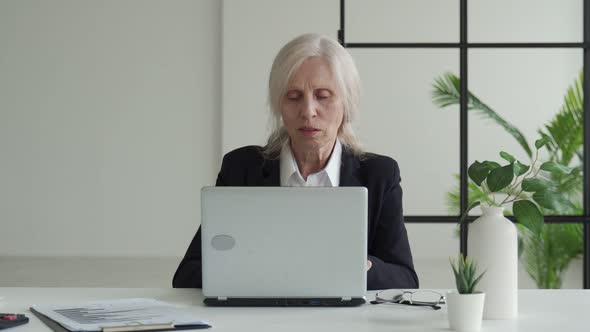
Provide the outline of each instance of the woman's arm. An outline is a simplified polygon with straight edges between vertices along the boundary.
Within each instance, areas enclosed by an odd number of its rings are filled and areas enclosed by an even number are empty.
[[[174,276],[173,281],[173,288],[202,288],[202,267],[201,244],[201,228],[199,228],[191,243]]]
[[[199,226],[198,230],[190,244],[173,278],[173,288],[202,288],[202,263],[201,240],[201,227]],[[221,168],[216,181],[216,186],[226,186],[225,177],[225,173],[227,170],[227,164],[224,157]]]
[[[397,288],[418,288],[419,284],[417,275],[414,269],[410,247],[403,218],[401,181],[399,168],[396,162],[389,158],[393,163],[393,177],[388,183],[381,197],[380,210],[377,220],[376,234],[369,246],[369,260],[373,263],[367,274],[367,285],[369,290]]]

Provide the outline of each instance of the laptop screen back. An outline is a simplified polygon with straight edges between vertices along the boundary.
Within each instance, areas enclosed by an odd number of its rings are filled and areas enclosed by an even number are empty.
[[[206,297],[237,297],[254,298],[277,297],[363,297],[366,291],[367,233],[367,189],[362,187],[204,187],[201,193],[203,273],[203,292]]]

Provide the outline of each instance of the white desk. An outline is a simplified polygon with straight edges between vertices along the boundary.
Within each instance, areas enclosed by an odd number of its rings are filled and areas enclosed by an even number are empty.
[[[154,298],[178,305],[188,306],[202,319],[211,322],[214,327],[205,331],[237,331],[241,332],[256,331],[389,331],[449,331],[445,308],[437,311],[431,309],[397,305],[365,305],[354,308],[211,308],[202,306],[202,296],[199,290],[157,289],[46,288],[0,288],[0,297],[5,297],[0,303],[0,312],[25,312],[31,321],[27,324],[6,332],[51,331],[27,309],[34,304],[78,303],[95,300],[134,297]],[[501,321],[483,321],[482,332],[501,331],[556,331],[561,332],[590,331],[590,290],[521,290],[519,294],[519,318],[515,320]]]

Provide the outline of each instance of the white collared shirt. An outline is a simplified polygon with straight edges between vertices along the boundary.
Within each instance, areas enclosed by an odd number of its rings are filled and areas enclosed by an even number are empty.
[[[288,143],[282,148],[280,158],[280,186],[314,186],[335,187],[339,186],[341,163],[342,146],[337,138],[336,142],[330,157],[324,169],[316,173],[308,175],[307,181],[303,179],[289,145]]]

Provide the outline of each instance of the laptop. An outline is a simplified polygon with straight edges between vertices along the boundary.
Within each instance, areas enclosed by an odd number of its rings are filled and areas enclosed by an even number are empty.
[[[363,187],[204,187],[201,192],[202,234],[202,274],[204,303],[213,306],[355,306],[365,303],[367,252],[367,190]]]

